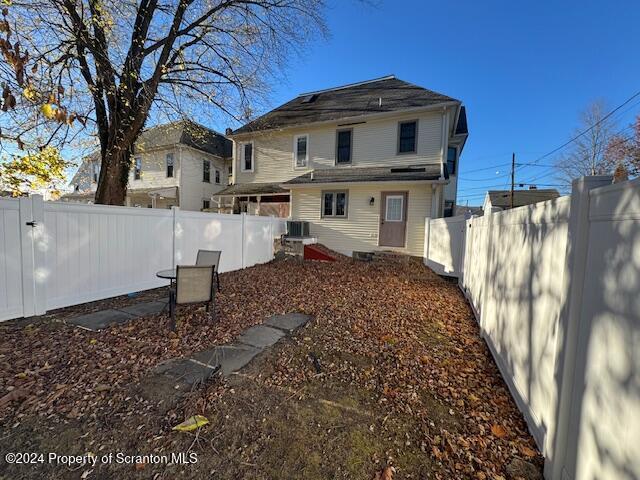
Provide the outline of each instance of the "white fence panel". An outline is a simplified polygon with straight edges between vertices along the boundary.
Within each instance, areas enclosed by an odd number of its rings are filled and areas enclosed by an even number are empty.
[[[18,317],[42,314],[49,310],[166,285],[167,281],[156,277],[157,271],[181,264],[194,264],[198,249],[222,250],[220,272],[226,272],[273,260],[274,238],[285,232],[285,221],[279,218],[190,212],[183,212],[176,208],[169,210],[43,202],[40,196],[18,199],[0,199],[0,321]]]
[[[23,316],[22,268],[21,261],[21,238],[19,200],[15,199],[0,199],[0,321]]]
[[[633,181],[589,190],[589,218],[586,239],[587,248],[582,299],[579,311],[575,313],[579,323],[572,394],[567,410],[570,416],[567,432],[567,450],[562,467],[568,478],[576,480],[600,479],[605,480],[640,478],[640,456],[638,450],[640,443],[640,178]]]
[[[565,286],[564,272],[570,196],[554,200],[496,213],[490,213],[479,219],[473,219],[469,230],[480,237],[477,250],[472,258],[474,273],[466,271],[463,285],[468,285],[475,281],[482,283],[482,290],[475,289],[475,297],[480,298],[481,330],[512,393],[528,422],[531,432],[543,450],[549,436],[554,434],[559,393],[555,378],[557,333],[560,313],[563,305]]]
[[[44,252],[45,262],[35,275],[46,284],[46,309],[52,309],[166,285],[166,281],[157,278],[154,273],[164,268],[171,268],[173,260],[172,252],[173,242],[173,214],[166,210],[45,202],[43,229],[35,248]]]
[[[245,263],[247,266],[269,262],[273,257],[273,245],[274,239],[277,235],[273,232],[280,229],[274,228],[279,223],[270,217],[247,216],[245,224],[245,243],[244,247]]]
[[[440,275],[459,277],[462,275],[464,254],[466,218],[465,216],[457,216],[448,218],[430,219],[426,237],[426,247],[425,264]]]
[[[175,260],[176,265],[194,265],[198,249],[213,250],[222,250],[220,272],[225,272],[244,268],[242,251],[243,235],[243,215],[235,215],[194,212],[186,212],[177,210],[175,233],[176,231]]]

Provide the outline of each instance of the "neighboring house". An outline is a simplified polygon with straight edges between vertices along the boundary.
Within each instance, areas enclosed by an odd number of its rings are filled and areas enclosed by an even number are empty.
[[[465,109],[458,100],[389,76],[382,78],[303,94],[227,135],[234,141],[233,184],[215,197],[223,207],[259,214],[290,211],[291,218],[310,222],[310,234],[329,247],[347,254],[357,251],[392,250],[419,256],[423,253],[425,217],[439,217],[452,214],[456,199],[458,160],[468,135]]]
[[[546,201],[556,198],[560,196],[559,192],[555,189],[543,189],[531,188],[528,190],[514,190],[513,195],[513,206],[514,208]],[[511,190],[503,190],[497,191],[493,190],[487,192],[483,206],[483,211],[488,211],[492,208],[502,210],[506,210],[511,208]]]
[[[231,153],[232,143],[222,135],[201,125],[188,121],[180,121],[150,128],[144,131],[136,143],[131,165],[125,205],[154,208],[168,208],[178,205],[181,209],[195,211],[211,208],[211,197],[228,185],[231,162]],[[74,191],[61,197],[63,201],[93,202],[100,172],[100,153],[95,153],[85,158],[70,184]]]

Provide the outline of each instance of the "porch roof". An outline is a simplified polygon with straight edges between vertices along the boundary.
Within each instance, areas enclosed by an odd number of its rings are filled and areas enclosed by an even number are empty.
[[[336,183],[371,182],[416,181],[434,181],[439,180],[441,175],[440,164],[431,164],[427,165],[404,167],[338,167],[326,169],[319,169],[301,175],[283,183],[284,186],[291,186]],[[448,179],[448,175],[445,166],[444,171],[444,176]]]
[[[278,183],[251,183],[249,184],[237,184],[231,185],[217,193],[213,194],[213,196],[236,196],[259,195],[273,195],[288,194],[289,190],[283,187]]]

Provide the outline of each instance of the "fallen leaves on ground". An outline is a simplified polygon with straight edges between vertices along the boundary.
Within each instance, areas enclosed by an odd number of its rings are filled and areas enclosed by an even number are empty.
[[[46,321],[34,321],[29,328],[19,323],[0,324],[0,417],[6,425],[32,415],[97,423],[102,428],[151,410],[145,400],[131,396],[129,388],[160,362],[233,340],[242,330],[275,314],[302,312],[315,316],[313,337],[301,333],[290,346],[280,347],[273,373],[260,379],[267,384],[296,393],[314,377],[368,391],[386,415],[374,428],[383,428],[387,418],[402,414],[414,423],[405,441],[418,446],[435,467],[434,478],[500,478],[505,476],[505,467],[513,458],[524,457],[541,465],[535,446],[483,340],[471,311],[458,287],[436,276],[416,259],[397,258],[363,263],[339,257],[337,262],[305,262],[289,259],[221,275],[222,292],[218,294],[215,321],[197,307],[179,309],[179,328],[174,335],[166,327],[166,316],[140,318],[95,334],[62,323],[72,309],[48,316]],[[220,404],[233,390],[218,384],[189,405],[172,410],[174,416],[160,422],[168,432],[178,419]],[[309,358],[312,352],[322,366],[321,373]],[[112,307],[115,301],[103,303]]]

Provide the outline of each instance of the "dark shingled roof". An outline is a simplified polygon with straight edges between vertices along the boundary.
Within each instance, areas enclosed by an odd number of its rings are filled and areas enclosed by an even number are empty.
[[[440,178],[440,164],[432,164],[434,165],[419,166],[402,168],[390,167],[339,167],[328,169],[315,170],[285,182],[283,185],[298,185],[354,182],[380,182],[403,181],[413,181],[436,180]]]
[[[279,183],[249,183],[247,184],[238,184],[232,185],[214,194],[213,196],[252,195],[275,194],[289,193],[287,192],[289,191],[281,187]]]
[[[336,120],[369,114],[390,112],[412,108],[433,106],[444,102],[458,102],[458,100],[390,76],[337,88],[302,94],[251,122],[235,130],[233,134],[288,127],[316,122]]]
[[[155,148],[177,144],[182,144],[225,158],[231,157],[232,153],[232,142],[220,134],[208,128],[194,122],[187,120],[179,121],[152,127],[142,132],[136,143],[136,152],[146,149]]]
[[[556,198],[560,196],[559,192],[555,189],[535,189],[531,190],[514,190],[514,207],[518,207],[542,202]],[[492,206],[503,208],[510,208],[510,196],[511,194],[509,190],[493,191],[488,191]]]

